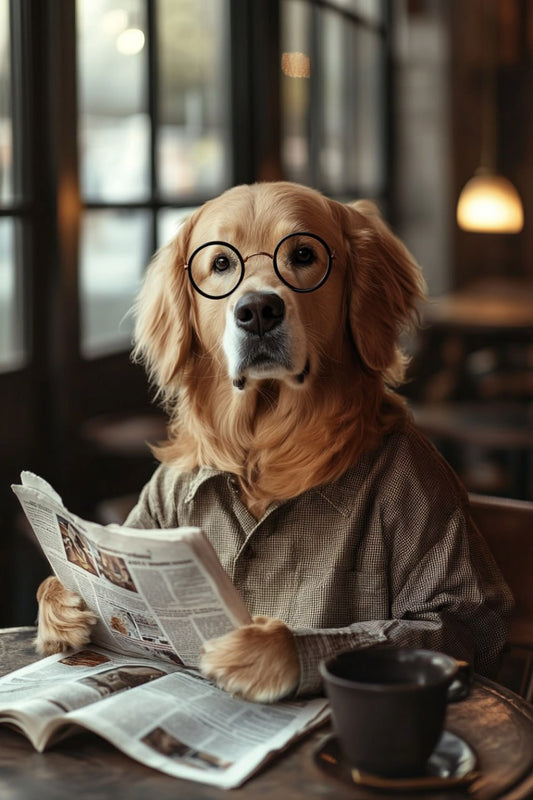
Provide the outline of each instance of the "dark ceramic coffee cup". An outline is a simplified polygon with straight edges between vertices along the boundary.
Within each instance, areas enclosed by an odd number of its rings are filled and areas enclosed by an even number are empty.
[[[442,653],[421,649],[393,648],[371,648],[364,650],[344,652],[323,661],[319,667],[330,703],[334,727],[344,754],[350,765],[362,771],[388,777],[405,777],[423,774],[425,766],[443,731],[447,702],[465,697],[468,693],[471,680],[471,673],[468,665]]]

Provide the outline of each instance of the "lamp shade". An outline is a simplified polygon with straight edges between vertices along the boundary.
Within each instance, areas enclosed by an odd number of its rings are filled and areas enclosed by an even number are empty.
[[[457,208],[457,222],[462,229],[469,231],[506,233],[515,233],[522,230],[524,218],[522,204],[519,194],[511,182],[502,176],[482,172],[475,175],[466,183],[459,197]]]

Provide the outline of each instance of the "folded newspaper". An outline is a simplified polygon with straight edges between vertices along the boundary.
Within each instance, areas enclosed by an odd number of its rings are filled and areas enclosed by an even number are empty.
[[[202,643],[251,621],[246,606],[223,569],[212,546],[199,528],[149,531],[88,522],[69,512],[48,482],[30,472],[22,472],[22,485],[12,486],[54,572],[66,587],[78,593],[98,617],[90,645],[78,650],[51,656],[0,678],[0,720],[23,732],[39,752],[80,728],[91,730],[140,762],[174,776],[228,788],[238,787],[279,750],[326,720],[330,714],[324,698],[268,704],[251,703],[229,695],[201,676],[196,668]]]

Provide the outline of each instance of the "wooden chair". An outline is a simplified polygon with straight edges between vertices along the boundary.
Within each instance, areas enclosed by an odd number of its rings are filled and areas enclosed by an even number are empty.
[[[470,493],[472,517],[492,552],[513,594],[516,603],[511,620],[510,633],[497,680],[523,696],[531,703],[533,696],[533,502],[486,496]]]

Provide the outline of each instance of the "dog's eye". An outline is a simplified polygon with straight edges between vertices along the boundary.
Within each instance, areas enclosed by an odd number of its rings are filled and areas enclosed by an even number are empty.
[[[292,253],[291,259],[293,266],[305,266],[313,264],[316,258],[316,255],[312,247],[306,245],[294,249]]]
[[[213,259],[212,268],[214,272],[219,273],[223,273],[229,270],[232,265],[230,260],[228,256],[224,255],[218,255]]]

